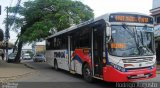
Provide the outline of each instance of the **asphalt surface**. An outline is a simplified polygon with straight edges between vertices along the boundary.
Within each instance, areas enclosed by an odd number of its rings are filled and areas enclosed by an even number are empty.
[[[32,75],[21,78],[18,79],[13,81],[13,83],[9,84],[2,84],[5,86],[11,86],[15,88],[146,88],[151,88],[151,86],[147,87],[145,85],[137,86],[136,83],[114,83],[106,82],[99,80],[95,80],[95,82],[93,83],[89,83],[84,80],[82,76],[78,75],[74,75],[69,73],[69,72],[62,70],[57,71],[55,70],[50,66],[44,62],[40,62],[36,63],[30,60],[31,61],[25,61],[22,63],[26,63],[32,67],[36,70]],[[159,85],[155,85],[155,87],[153,87],[154,88],[160,88]],[[3,87],[6,88],[10,88],[8,87]],[[149,81],[148,83],[150,83]]]
[[[24,62],[22,63],[26,63],[32,67],[37,71],[30,76],[23,78],[17,80],[17,81],[24,82],[83,82],[83,79],[79,78],[77,78],[81,76],[77,76],[73,75],[66,71],[61,70],[57,71],[55,70],[50,66],[44,62],[40,62],[26,61],[28,62]]]

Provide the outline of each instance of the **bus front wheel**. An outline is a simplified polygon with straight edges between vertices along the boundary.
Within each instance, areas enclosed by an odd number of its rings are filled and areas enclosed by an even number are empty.
[[[93,78],[92,75],[91,70],[88,64],[85,64],[83,68],[83,73],[84,79],[88,82],[93,82]]]

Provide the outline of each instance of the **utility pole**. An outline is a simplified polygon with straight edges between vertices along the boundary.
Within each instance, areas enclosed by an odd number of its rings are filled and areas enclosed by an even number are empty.
[[[1,14],[1,4],[0,6],[0,16]]]
[[[5,37],[6,49],[6,61],[8,61],[8,46],[9,34],[9,29],[8,25],[9,27],[8,22],[8,6],[7,8],[6,12],[7,11],[6,24]]]

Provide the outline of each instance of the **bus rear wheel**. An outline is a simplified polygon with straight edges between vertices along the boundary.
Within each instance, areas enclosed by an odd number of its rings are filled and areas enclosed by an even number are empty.
[[[54,69],[57,70],[58,70],[58,65],[56,59],[54,62]]]
[[[88,82],[93,82],[93,79],[91,70],[89,65],[87,64],[85,64],[83,68],[83,75],[84,79]]]

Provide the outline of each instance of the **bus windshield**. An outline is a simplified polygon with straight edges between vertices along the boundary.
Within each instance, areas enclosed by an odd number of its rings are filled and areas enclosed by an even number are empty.
[[[136,56],[146,56],[153,55],[155,54],[154,45],[154,36],[153,29],[152,27],[142,26],[130,26],[124,25],[121,25],[117,26],[111,26],[112,30],[112,34],[111,41],[109,43],[109,52],[111,55],[123,57]]]

